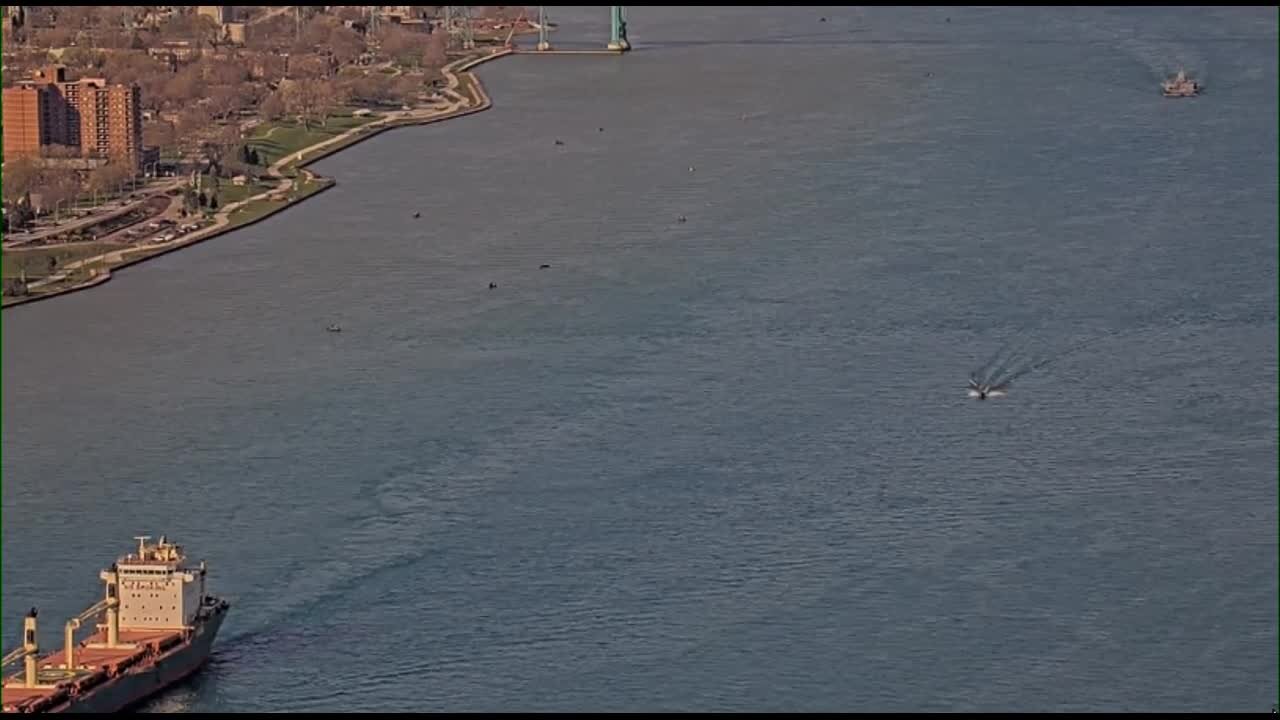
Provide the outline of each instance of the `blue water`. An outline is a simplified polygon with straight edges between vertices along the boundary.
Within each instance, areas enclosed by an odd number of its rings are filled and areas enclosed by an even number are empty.
[[[45,646],[59,642],[60,622],[98,597],[97,572],[142,533],[168,533],[210,564],[211,585],[235,604],[207,671],[149,706],[150,711],[475,710],[1121,710],[1266,711],[1277,697],[1277,24],[1275,8],[630,8],[633,53],[625,57],[508,57],[480,71],[496,107],[465,120],[387,133],[318,165],[338,187],[254,227],[122,272],[104,287],[3,313],[4,645],[17,643],[22,611],[39,604]],[[997,402],[965,399],[967,374],[1008,341],[1039,367]],[[604,42],[609,21],[605,8],[553,9],[562,48]],[[1183,65],[1207,87],[1202,98],[1166,100],[1157,83]]]

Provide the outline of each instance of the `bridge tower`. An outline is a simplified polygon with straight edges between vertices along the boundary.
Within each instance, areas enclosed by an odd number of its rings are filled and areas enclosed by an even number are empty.
[[[537,50],[542,51],[550,50],[551,46],[549,39],[548,21],[546,13],[545,6],[538,6],[539,40],[537,44]]]
[[[451,42],[456,38],[460,41],[461,48],[465,50],[474,49],[474,42],[471,21],[471,6],[445,6],[445,27],[449,34]]]
[[[618,51],[627,51],[631,47],[627,38],[627,30],[625,12],[625,6],[611,6],[611,36],[608,49]]]

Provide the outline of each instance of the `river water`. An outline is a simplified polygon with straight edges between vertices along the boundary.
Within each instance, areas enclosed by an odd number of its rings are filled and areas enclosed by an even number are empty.
[[[210,563],[211,586],[234,606],[206,672],[148,706],[149,711],[474,710],[1267,710],[1277,690],[1277,17],[1275,8],[758,8],[629,9],[633,52],[625,57],[513,57],[480,69],[496,107],[464,120],[387,133],[317,165],[338,187],[256,226],[124,271],[104,287],[3,313],[4,645],[17,643],[22,612],[39,605],[45,646],[57,646],[62,620],[99,597],[98,571],[142,533],[167,534]],[[967,374],[1007,341],[1047,364],[1017,381],[1009,397],[981,404],[964,397]],[[560,47],[598,45],[608,36],[607,8],[555,9]],[[1200,99],[1166,100],[1157,84],[1182,65],[1207,86]]]

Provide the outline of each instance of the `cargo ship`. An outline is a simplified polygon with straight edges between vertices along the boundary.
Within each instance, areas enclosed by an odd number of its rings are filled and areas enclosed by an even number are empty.
[[[3,678],[3,713],[116,712],[129,708],[165,690],[197,671],[205,662],[230,606],[227,601],[206,593],[206,564],[190,567],[182,547],[160,538],[157,543],[149,544],[150,536],[139,536],[137,552],[125,554],[99,575],[105,586],[105,598],[66,623],[62,650],[41,656],[38,643],[36,607],[24,618],[23,645],[2,658],[6,674],[10,666],[23,665],[23,670]],[[74,635],[83,623],[100,618],[93,635],[78,643]]]

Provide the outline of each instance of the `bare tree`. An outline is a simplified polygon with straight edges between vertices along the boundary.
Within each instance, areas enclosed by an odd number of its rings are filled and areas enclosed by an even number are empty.
[[[209,106],[214,118],[220,120],[225,120],[237,114],[240,109],[240,93],[236,86],[228,85],[220,85],[211,88],[208,94]]]
[[[143,108],[153,111],[158,111],[169,105],[165,91],[168,81],[174,76],[165,72],[140,77],[138,83],[141,89],[141,100]]]
[[[390,99],[397,104],[413,104],[416,100],[416,96],[423,88],[420,78],[403,75],[393,80],[390,85]]]
[[[199,134],[210,126],[212,118],[208,108],[200,105],[192,105],[187,107],[179,116],[177,123],[178,140],[180,145],[185,144],[189,145]]]
[[[288,106],[280,92],[273,92],[264,99],[259,107],[260,114],[267,120],[276,120],[283,116],[288,110]]]
[[[162,65],[154,58],[143,52],[127,50],[122,50],[108,54],[103,69],[103,73],[112,83],[129,84],[137,83],[142,85],[151,78],[158,76],[167,80],[170,76],[166,67]]]
[[[100,27],[107,29],[127,29],[132,26],[136,12],[135,8],[130,6],[93,6],[93,16],[98,22]]]
[[[256,106],[262,101],[266,91],[263,85],[257,83],[243,82],[236,86],[235,89],[240,107],[243,108],[251,108]]]
[[[75,37],[78,31],[64,27],[48,27],[32,32],[32,44],[38,47],[53,48],[68,47]]]
[[[342,27],[340,21],[331,16],[321,14],[310,18],[301,29],[301,33],[294,39],[293,52],[298,54],[313,53],[320,49],[325,47],[332,31]]]
[[[428,37],[422,63],[423,67],[432,70],[438,70],[448,63],[447,52],[449,40],[447,32],[440,30],[433,33]]]
[[[478,17],[493,20],[509,20],[513,21],[519,18],[523,14],[527,12],[527,8],[522,6],[482,6],[476,9]]]
[[[204,95],[204,83],[198,66],[193,65],[186,68],[168,80],[164,86],[164,93],[167,105],[181,107],[187,106]]]
[[[98,71],[105,62],[106,57],[104,53],[88,47],[77,46],[69,48],[61,55],[60,61],[70,69],[80,73]]]
[[[171,123],[162,120],[145,124],[143,130],[143,143],[147,146],[166,148],[175,148],[177,144],[177,137],[175,129]]]
[[[366,45],[364,39],[353,30],[340,26],[332,29],[327,39],[327,47],[337,62],[341,65],[349,65],[357,61],[361,54],[365,53]]]
[[[75,170],[56,168],[46,168],[41,174],[39,184],[32,192],[40,194],[40,204],[42,210],[50,211],[59,208],[73,200],[80,194],[80,184]]]
[[[73,146],[57,144],[52,144],[45,147],[44,154],[47,158],[61,159],[81,157],[79,149]]]
[[[336,103],[331,84],[317,80],[303,80],[291,83],[287,88],[284,99],[290,113],[296,116],[305,129],[309,129],[313,122],[326,122],[328,114]]]
[[[198,15],[193,20],[193,40],[199,48],[214,46],[222,36],[222,27],[213,19],[203,15]]]
[[[252,63],[255,68],[261,72],[254,73],[260,75],[260,79],[271,82],[277,81],[284,77],[285,73],[285,62],[283,57],[275,53],[268,53],[264,52],[257,55]]]
[[[380,104],[394,101],[392,94],[392,79],[382,73],[374,72],[351,79],[347,85],[348,94],[352,101],[359,103]]]
[[[289,14],[274,17],[268,20],[253,25],[248,28],[246,40],[246,46],[252,49],[268,51],[277,51],[291,46],[294,40],[294,19]]]
[[[336,12],[336,16],[339,20],[352,22],[364,19],[365,13],[360,6],[339,6]]]
[[[239,130],[233,125],[227,125],[217,127],[207,141],[202,144],[202,150],[209,159],[210,167],[215,176],[227,176],[229,170],[228,163],[236,159],[242,140]]]
[[[56,22],[57,26],[75,30],[83,30],[94,26],[97,21],[96,6],[71,6],[67,5],[60,7]]]
[[[421,59],[425,44],[421,35],[409,32],[393,25],[382,31],[381,46],[381,51],[397,64],[406,67],[414,67],[418,65]]]
[[[87,185],[87,189],[91,192],[105,194],[117,190],[135,176],[132,169],[121,163],[111,162],[96,169],[90,173]]]
[[[289,77],[298,80],[314,79],[324,77],[329,74],[329,64],[327,58],[315,54],[294,55],[289,58]]]
[[[199,66],[201,77],[207,82],[213,85],[234,85],[245,81],[249,78],[249,74],[246,59],[235,53],[228,58],[219,60],[208,59],[202,60]]]
[[[7,202],[17,202],[23,198],[39,184],[40,176],[40,170],[35,160],[29,157],[21,157],[6,162],[3,171],[3,181],[0,185],[0,189],[3,193],[3,199]]]

